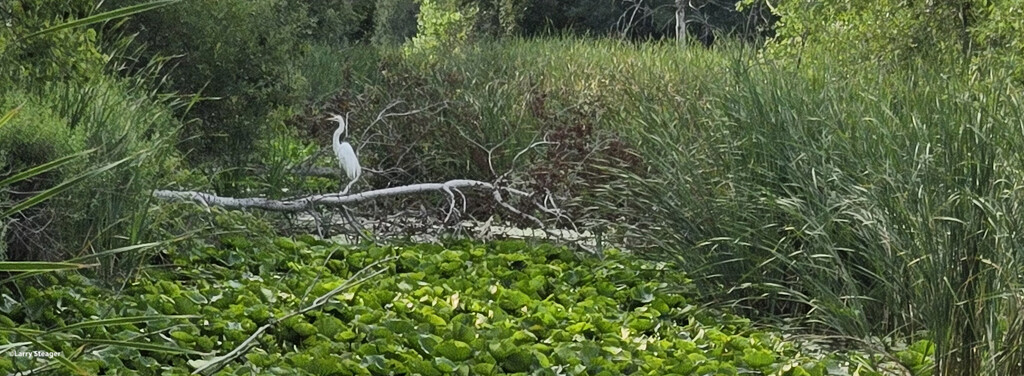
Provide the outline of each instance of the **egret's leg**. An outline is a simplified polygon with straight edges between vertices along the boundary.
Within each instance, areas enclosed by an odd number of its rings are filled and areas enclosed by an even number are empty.
[[[351,181],[346,185],[344,189],[341,193],[343,195],[347,194],[350,189],[354,183],[355,184],[358,180],[358,178],[356,179]]]
[[[339,193],[343,195],[346,194],[348,190],[351,185],[351,181],[346,185],[344,181],[345,177],[343,173],[340,179],[341,183],[342,181],[342,185],[344,188]]]

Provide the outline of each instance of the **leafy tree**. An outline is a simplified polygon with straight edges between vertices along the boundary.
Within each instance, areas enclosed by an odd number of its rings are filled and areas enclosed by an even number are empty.
[[[375,5],[371,0],[350,1],[344,0],[306,0],[301,1],[307,8],[311,27],[303,32],[305,39],[337,46],[346,42],[361,40],[372,34]]]
[[[83,0],[68,1],[46,0],[16,0],[0,2],[0,21],[9,26],[0,28],[0,84],[8,85],[19,82],[31,85],[38,82],[71,81],[81,82],[99,74],[107,59],[99,51],[97,45],[97,34],[95,30],[62,29],[28,38],[31,33],[45,29],[62,21],[84,18],[92,13],[93,1]]]
[[[418,18],[418,33],[406,47],[406,51],[410,53],[428,53],[430,57],[437,56],[436,52],[455,50],[467,42],[471,35],[478,9],[476,6],[460,7],[455,0],[420,0],[420,10]]]
[[[1024,36],[1024,0],[955,0],[919,2],[900,0],[827,0],[810,2],[795,0],[781,0],[771,9],[780,20],[775,31],[776,35],[767,48],[770,56],[796,58],[798,62],[806,51],[822,51],[827,53],[830,64],[846,66],[878,61],[886,65],[918,66],[922,61],[934,64],[954,63],[949,67],[969,67],[976,71],[998,70],[1008,72],[1019,83],[1024,83]],[[742,6],[763,5],[762,0],[744,0]]]
[[[1020,83],[1024,83],[1024,38],[1024,0],[1003,0],[1001,1],[985,1],[975,7],[977,20],[971,29],[972,39],[979,51],[975,59],[976,65],[983,65],[990,64],[995,67],[1010,70],[1014,78]]]
[[[401,44],[411,39],[416,35],[417,15],[419,12],[419,5],[413,0],[379,0],[376,6],[374,20],[375,23],[372,38],[372,42],[377,45],[396,45]]]
[[[310,30],[312,22],[329,23],[324,19],[310,20],[305,4],[279,0],[235,0],[207,2],[187,1],[133,18],[127,26],[128,31],[138,33],[137,41],[147,46],[146,57],[152,60],[174,55],[176,64],[170,76],[171,89],[179,92],[200,94],[204,99],[189,109],[192,119],[185,128],[186,142],[181,144],[193,160],[219,157],[237,160],[247,156],[264,131],[261,119],[277,107],[298,102],[297,87],[302,80],[290,66],[297,55],[302,54],[302,34]],[[120,0],[110,5],[117,6],[144,1],[138,0]],[[338,34],[346,30],[341,27],[333,27]],[[326,38],[342,39],[337,35]]]
[[[870,0],[862,1],[840,0],[827,0],[810,2],[797,0],[782,0],[771,8],[780,21],[776,24],[775,37],[769,47],[769,53],[775,56],[800,57],[807,48],[843,53],[829,53],[832,63],[847,64],[859,64],[869,61],[916,64],[919,58],[949,57],[953,53],[970,51],[971,42],[968,32],[974,17],[970,0],[916,2],[900,0]],[[740,5],[749,6],[759,2],[754,0],[746,0]]]
[[[527,0],[522,6],[525,10],[519,26],[523,33],[529,35],[568,31],[579,34],[594,35],[619,35],[635,39],[649,39],[676,38],[676,9],[679,4],[674,0],[631,0],[623,1],[601,0]],[[687,33],[708,45],[713,41],[715,34],[733,34],[748,39],[756,39],[768,30],[772,19],[763,6],[753,6],[738,11],[736,0],[695,0],[683,2]]]

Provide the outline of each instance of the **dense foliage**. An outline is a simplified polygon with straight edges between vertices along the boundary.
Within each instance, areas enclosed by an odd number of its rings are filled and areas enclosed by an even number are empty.
[[[188,1],[136,16],[128,26],[128,32],[138,33],[136,40],[146,46],[146,57],[150,59],[175,56],[169,88],[178,92],[198,95],[206,99],[189,107],[191,118],[186,127],[187,142],[180,146],[194,158],[200,159],[211,156],[222,156],[237,162],[248,156],[247,151],[260,140],[266,127],[263,120],[275,107],[296,103],[297,87],[303,78],[293,73],[292,62],[301,50],[300,35],[308,30],[314,22],[324,27],[322,19],[311,20],[303,4],[274,0],[254,1],[219,1],[198,6]],[[117,1],[109,5],[118,6],[141,2],[137,1]],[[322,14],[321,17],[339,17],[333,14]]]
[[[200,356],[175,349],[223,354],[241,344],[256,328],[310,303],[375,261],[390,257],[386,273],[352,290],[344,291],[322,309],[286,319],[260,338],[256,347],[223,370],[228,374],[332,375],[445,374],[641,374],[645,375],[738,374],[753,371],[774,375],[822,375],[837,362],[815,360],[770,332],[753,329],[747,320],[697,307],[685,292],[693,288],[682,274],[665,275],[672,265],[642,262],[610,249],[602,260],[578,256],[564,248],[518,242],[499,242],[481,245],[460,242],[446,247],[423,245],[406,247],[342,246],[305,237],[294,239],[227,235],[214,247],[179,249],[167,255],[170,267],[150,270],[147,277],[117,292],[97,287],[78,274],[49,276],[45,287],[28,287],[20,294],[4,289],[5,296],[21,296],[22,303],[0,306],[0,340],[7,343],[25,341],[27,335],[71,357],[75,364],[92,374],[184,375],[202,362]],[[146,315],[180,315],[147,322],[97,326],[80,324],[116,317],[135,317]],[[9,372],[34,368],[44,363],[25,357],[0,358],[0,371]],[[124,349],[103,341],[129,340],[150,345]]]
[[[743,1],[739,12],[734,1],[476,0],[284,1],[280,0],[172,1],[13,0],[0,5],[0,260],[70,260],[71,264],[0,264],[0,271],[70,269],[97,262],[98,270],[3,280],[3,349],[60,349],[60,367],[88,372],[184,373],[209,357],[196,351],[227,351],[255,326],[294,311],[325,288],[386,254],[397,257],[373,285],[349,292],[327,308],[281,323],[245,358],[228,365],[234,372],[337,372],[420,366],[424,373],[480,373],[558,368],[563,372],[658,373],[657,367],[727,373],[821,374],[827,366],[730,315],[718,320],[698,304],[726,305],[764,320],[789,319],[787,329],[852,340],[844,346],[865,349],[920,375],[1022,374],[1024,363],[1022,175],[1022,1]],[[149,190],[166,186],[267,197],[336,190],[336,180],[295,175],[295,164],[334,165],[317,154],[334,128],[321,118],[325,112],[352,113],[351,139],[368,171],[359,188],[464,178],[502,181],[560,206],[553,225],[588,230],[658,264],[613,253],[606,259],[579,259],[558,247],[514,244],[347,248],[305,237],[291,241],[251,222],[233,224],[251,235],[222,237],[208,247],[210,216],[151,201]],[[684,14],[688,33],[713,49],[645,39],[672,38],[677,14]],[[467,214],[484,220],[496,213],[494,205],[476,204]],[[515,207],[540,216],[550,215],[526,200]],[[28,358],[5,358],[7,367],[32,367]],[[616,36],[623,40],[580,39],[571,35]],[[490,282],[493,289],[476,288],[468,277]],[[519,39],[561,33],[561,39]],[[329,352],[337,362],[316,362]],[[682,290],[659,290],[662,282]]]
[[[63,7],[48,2],[16,1],[2,4],[4,21],[8,26],[0,30],[0,86],[6,88],[0,94],[0,114],[9,115],[0,131],[0,171],[21,171],[74,154],[92,150],[83,158],[13,184],[4,202],[21,202],[67,179],[81,176],[94,168],[114,163],[118,165],[91,179],[81,180],[76,190],[67,190],[47,203],[20,212],[17,220],[0,222],[5,244],[0,258],[57,260],[72,254],[89,253],[98,248],[117,247],[149,239],[148,224],[144,214],[149,192],[176,162],[170,150],[179,123],[170,115],[176,101],[155,94],[145,66],[134,77],[116,77],[105,73],[118,54],[129,54],[123,44],[104,46],[102,29],[59,28],[38,35],[42,29],[89,16],[94,10],[90,1],[61,2]]]
[[[993,67],[1014,71],[1013,78],[1019,81],[1024,80],[1019,67],[1020,59],[1024,58],[1022,24],[1022,2],[1018,0],[995,1],[971,0],[917,2],[882,0],[860,1],[834,0],[811,2],[793,0],[777,2],[773,12],[782,20],[776,27],[776,38],[768,47],[769,52],[775,57],[827,54],[832,62],[845,66],[866,63],[880,63],[884,68],[900,64],[903,68],[925,65],[969,66],[983,73]],[[746,0],[745,4],[758,4],[758,1]]]

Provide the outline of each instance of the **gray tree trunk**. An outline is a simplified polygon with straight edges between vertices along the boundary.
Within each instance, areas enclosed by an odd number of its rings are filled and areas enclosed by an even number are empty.
[[[675,12],[676,29],[675,29],[677,40],[684,44],[687,42],[686,21],[685,19],[686,15],[687,0],[676,0],[676,14]]]

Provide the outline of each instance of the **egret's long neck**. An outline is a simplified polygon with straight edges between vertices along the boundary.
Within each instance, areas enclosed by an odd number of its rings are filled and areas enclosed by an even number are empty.
[[[344,123],[341,123],[334,133],[333,136],[333,140],[336,144],[341,142],[341,137],[345,131],[345,127]]]

